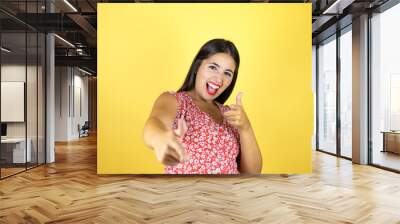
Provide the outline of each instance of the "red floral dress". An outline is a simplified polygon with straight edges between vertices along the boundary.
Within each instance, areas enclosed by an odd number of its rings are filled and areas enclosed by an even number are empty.
[[[238,156],[240,148],[240,138],[238,131],[225,120],[221,124],[216,122],[211,116],[204,112],[195,104],[190,96],[185,92],[177,92],[179,93],[170,92],[176,97],[178,104],[178,108],[176,116],[174,120],[173,129],[177,129],[177,121],[182,115],[187,123],[188,129],[182,140],[186,145],[185,152],[190,155],[190,160],[180,163],[175,166],[165,166],[165,174],[239,174],[238,167],[236,160]],[[221,112],[229,110],[229,107],[220,104],[216,102]]]

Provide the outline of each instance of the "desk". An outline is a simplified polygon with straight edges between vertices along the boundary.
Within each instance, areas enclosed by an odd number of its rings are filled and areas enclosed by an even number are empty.
[[[383,148],[382,152],[390,152],[400,154],[400,132],[397,132],[388,131],[384,132],[380,132],[383,133]]]
[[[28,145],[25,155],[25,138],[7,138],[5,139],[1,139],[2,151],[1,153],[3,158],[5,158],[7,162],[14,163],[20,163],[31,162],[31,146],[32,142],[30,138],[27,138]],[[12,154],[12,160],[11,162],[11,156],[7,156],[11,154]],[[10,157],[10,158],[7,159],[6,157]],[[24,160],[27,158],[27,161]]]

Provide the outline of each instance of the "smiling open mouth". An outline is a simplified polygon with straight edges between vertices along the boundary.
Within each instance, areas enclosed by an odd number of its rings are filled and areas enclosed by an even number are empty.
[[[219,84],[217,84],[213,82],[207,82],[206,85],[207,93],[210,95],[215,95],[218,91],[218,89],[222,86]]]

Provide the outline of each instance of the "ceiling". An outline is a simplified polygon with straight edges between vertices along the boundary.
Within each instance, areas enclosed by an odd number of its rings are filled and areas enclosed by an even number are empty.
[[[353,16],[380,6],[388,0],[255,0],[245,1],[241,0],[221,1],[212,0],[192,1],[145,0],[47,0],[47,9],[46,6],[46,0],[36,0],[32,1],[18,0],[0,0],[0,18],[2,34],[2,46],[7,45],[15,49],[15,54],[21,53],[25,53],[25,40],[24,36],[25,30],[43,32],[55,32],[60,38],[55,38],[56,50],[56,65],[64,65],[85,67],[95,72],[96,71],[97,45],[97,15],[96,6],[98,2],[127,3],[141,3],[154,2],[158,3],[181,2],[230,2],[273,3],[312,3],[313,7],[313,12],[312,20],[313,26],[313,43],[316,43],[335,32],[337,28],[350,24]],[[32,43],[29,42],[33,36],[28,39],[29,44],[27,50],[28,54],[36,49],[36,42]],[[75,46],[73,47],[61,39],[66,40]]]

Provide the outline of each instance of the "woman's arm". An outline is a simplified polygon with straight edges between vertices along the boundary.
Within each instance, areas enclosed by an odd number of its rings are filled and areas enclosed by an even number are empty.
[[[240,136],[240,161],[239,168],[240,173],[259,174],[262,168],[262,158],[260,150],[258,145],[256,139],[254,132],[252,128],[249,120],[242,106],[241,98],[242,94],[240,92],[236,99],[236,104],[229,106],[231,110],[224,113],[224,115],[228,122],[232,125],[237,129]]]
[[[144,136],[144,142],[148,147],[153,148],[154,142],[160,134],[170,130],[172,131],[172,127],[177,108],[177,104],[176,100],[174,96],[166,92],[164,92],[157,98],[154,104],[151,112],[148,119],[145,124],[143,132]]]
[[[145,144],[150,148],[154,149],[157,159],[161,162],[166,165],[175,165],[185,159],[184,150],[182,143],[178,140],[180,133],[175,132],[172,128],[174,120],[176,115],[177,107],[177,102],[175,98],[172,94],[165,92],[159,96],[155,102],[150,115],[148,119],[145,124],[143,131],[143,136]]]
[[[259,147],[257,143],[255,135],[253,130],[250,125],[250,127],[246,130],[240,130],[239,128],[240,141],[240,145],[241,149],[240,154],[240,173],[260,174],[262,167],[262,158]]]

